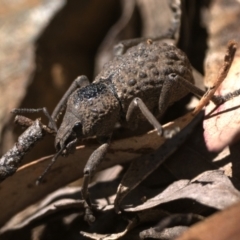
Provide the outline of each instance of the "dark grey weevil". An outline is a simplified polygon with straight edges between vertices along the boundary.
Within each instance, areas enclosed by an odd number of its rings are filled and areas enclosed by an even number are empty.
[[[78,89],[71,94],[67,102],[66,112],[61,125],[57,133],[55,144],[58,150],[65,146],[74,139],[84,138],[92,136],[102,137],[106,137],[111,135],[117,122],[119,122],[124,126],[132,129],[137,127],[138,120],[143,118],[145,114],[136,109],[136,112],[131,105],[139,105],[139,101],[141,101],[140,105],[145,104],[147,108],[154,116],[158,116],[162,115],[168,106],[185,96],[190,91],[179,82],[178,76],[192,83],[194,82],[191,66],[185,54],[175,46],[171,44],[156,42],[151,43],[146,42],[131,48],[123,56],[118,56],[112,61],[108,62],[93,83]],[[149,119],[148,114],[145,118]],[[158,129],[160,133],[162,129]]]
[[[65,103],[67,103],[66,110],[63,120],[60,127],[57,131],[57,135],[55,141],[55,145],[58,152],[55,158],[60,154],[66,154],[73,151],[77,143],[80,139],[97,136],[101,144],[91,155],[84,169],[84,178],[82,190],[82,197],[86,201],[88,208],[88,221],[94,220],[90,210],[90,202],[88,196],[88,185],[89,179],[107,152],[109,145],[112,133],[117,122],[131,129],[136,128],[139,120],[146,119],[158,130],[159,134],[163,134],[161,126],[155,117],[161,116],[164,112],[166,108],[186,95],[190,90],[180,82],[188,82],[191,87],[194,81],[191,66],[188,59],[184,53],[174,45],[166,42],[153,42],[149,40],[127,50],[125,54],[114,57],[116,58],[106,64],[101,72],[91,85],[85,75],[77,78],[53,112],[52,117],[55,122]],[[46,172],[39,179],[40,181]]]

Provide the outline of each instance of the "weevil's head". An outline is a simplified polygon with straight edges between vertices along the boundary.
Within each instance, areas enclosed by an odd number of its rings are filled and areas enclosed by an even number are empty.
[[[102,83],[95,83],[82,88],[77,90],[70,96],[68,100],[65,114],[61,125],[57,133],[55,141],[55,146],[57,150],[64,149],[65,147],[65,153],[71,152],[75,149],[77,142],[81,139],[90,137],[95,136],[103,137],[107,136],[112,133],[115,125],[119,118],[120,112],[120,105],[118,100],[115,96],[112,89],[109,86]]]

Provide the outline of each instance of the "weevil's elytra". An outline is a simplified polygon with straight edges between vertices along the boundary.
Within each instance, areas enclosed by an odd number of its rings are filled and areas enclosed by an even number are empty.
[[[189,62],[185,54],[175,46],[170,44],[159,42],[153,42],[152,44],[142,43],[129,49],[125,55],[119,56],[105,65],[103,70],[97,77],[95,82],[105,81],[101,79],[110,77],[115,91],[121,103],[123,112],[126,113],[129,104],[134,97],[140,97],[151,111],[152,110],[157,107],[162,87],[167,78],[167,75],[174,73],[181,76],[189,81],[193,83],[192,70]],[[171,95],[170,104],[178,100],[187,94],[188,90],[187,90],[176,83],[169,93]]]

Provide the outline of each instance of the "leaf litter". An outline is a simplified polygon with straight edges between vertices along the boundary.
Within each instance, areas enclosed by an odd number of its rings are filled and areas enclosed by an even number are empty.
[[[178,163],[178,173],[169,162],[164,164],[160,168],[161,173],[165,172],[170,175],[168,184],[157,184],[152,188],[145,187],[145,192],[139,192],[144,188],[144,184],[149,181],[149,178],[153,178],[153,174],[158,179],[158,171],[152,173],[150,172],[146,175],[138,176],[137,184],[132,188],[128,190],[130,195],[126,199],[132,194],[134,194],[134,190],[141,190],[135,193],[135,199],[142,200],[141,204],[133,206],[134,198],[131,198],[132,206],[121,204],[122,215],[115,214],[113,209],[114,205],[113,199],[117,195],[112,195],[106,203],[103,197],[98,199],[99,207],[105,216],[106,224],[110,224],[112,219],[123,216],[126,221],[124,227],[122,227],[122,222],[113,222],[119,226],[113,229],[114,234],[106,234],[102,233],[96,234],[92,232],[100,232],[97,226],[103,224],[100,217],[98,222],[94,226],[82,228],[87,232],[82,232],[84,235],[94,239],[117,239],[126,236],[126,238],[132,235],[126,235],[131,230],[137,229],[137,237],[140,232],[140,237],[164,238],[163,232],[158,231],[158,227],[161,223],[160,219],[171,216],[176,216],[174,212],[163,211],[161,208],[168,204],[175,206],[177,200],[192,198],[193,202],[197,202],[215,209],[222,209],[233,203],[239,199],[239,193],[235,187],[240,185],[233,185],[231,181],[226,177],[222,171],[219,171],[217,166],[208,162],[203,162],[207,167],[199,170],[200,174],[196,174],[193,178],[180,177],[182,170],[187,177],[189,171],[195,172],[192,169],[198,167],[192,159],[193,167],[189,170],[183,161],[179,166],[180,160],[177,155],[182,151],[187,149],[185,157],[192,151],[184,146],[179,148],[173,156]],[[33,224],[36,220],[41,221],[45,216],[49,217],[65,209],[81,208],[81,202],[77,197],[75,201],[73,196],[66,196],[67,189],[63,189],[65,190],[59,194],[57,198],[53,198],[48,202],[39,209],[36,214],[26,219],[23,225],[19,225],[19,229],[27,226]],[[106,192],[101,188],[96,188],[90,192],[96,192],[99,196],[103,196]],[[146,230],[139,228],[139,224],[151,222],[151,227],[145,226]],[[112,178],[108,191],[116,186],[116,182]],[[198,131],[194,129],[194,138],[199,139]],[[188,212],[194,212],[191,204],[188,208]],[[195,154],[197,159],[201,153],[199,149]],[[208,155],[208,159],[213,159],[217,155]],[[101,231],[110,232],[109,229],[103,227]],[[165,230],[170,230],[170,234],[174,232],[173,228],[168,228]],[[113,218],[107,217],[110,210]],[[169,234],[166,239],[170,239],[174,235]],[[151,196],[144,196],[147,191]],[[202,128],[198,124],[197,129]],[[123,231],[117,231],[119,227]],[[181,230],[177,229],[178,235]],[[226,88],[228,92],[232,89]],[[38,166],[39,162],[36,162],[36,167]],[[65,213],[67,217],[70,213]],[[11,227],[6,231],[11,231]],[[77,171],[81,172],[80,167]],[[69,223],[68,227],[73,226]],[[229,140],[224,146],[230,142]],[[141,161],[141,157],[137,160]],[[81,210],[79,214],[81,218]],[[79,240],[82,237],[78,236]],[[186,136],[182,133],[185,138]]]

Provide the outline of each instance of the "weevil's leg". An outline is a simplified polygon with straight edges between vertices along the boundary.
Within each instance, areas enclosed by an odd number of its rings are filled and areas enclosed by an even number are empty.
[[[168,79],[166,79],[162,87],[160,94],[158,103],[158,107],[160,115],[161,116],[166,110],[169,107],[172,96],[171,94],[171,90],[176,83],[176,76],[178,76],[174,73],[167,75]],[[177,133],[181,130],[180,129],[179,127],[175,127],[175,128],[169,130],[165,130],[162,135],[166,138],[171,138]]]
[[[179,82],[182,83],[182,81],[178,78],[180,78],[184,80],[185,87],[191,92],[193,92],[194,91],[196,95],[200,96],[204,94],[205,92],[202,90],[198,88],[190,82],[184,79],[175,73],[170,73],[167,77],[167,79],[165,80],[163,85],[161,91],[158,104],[160,116],[165,112],[169,105],[173,102],[174,96],[178,90],[176,90],[176,88],[174,93],[171,89]],[[174,128],[169,130],[165,130],[163,134],[165,138],[170,138],[174,135],[179,132],[180,129],[177,127]]]
[[[64,109],[66,105],[67,101],[69,97],[76,89],[81,88],[90,84],[90,83],[87,77],[83,75],[78,77],[77,77],[70,86],[61,99],[55,108],[51,116],[52,118],[55,122],[57,121],[59,116]],[[49,122],[49,127],[53,126],[52,125],[52,122]]]
[[[42,107],[44,108],[29,109],[31,108],[17,108],[12,110],[11,113],[17,114],[30,113],[34,113],[43,112],[45,116],[46,116],[51,124],[51,129],[53,129],[56,133],[57,131],[57,127],[55,122],[50,115],[47,109],[48,108]]]
[[[171,89],[176,82],[175,78],[175,74],[169,74],[168,77],[168,79],[166,79],[163,85],[161,90],[159,99],[158,104],[159,111],[160,115],[162,115],[168,107],[170,102],[171,94],[170,96],[171,90]]]
[[[126,116],[126,121],[129,122],[131,121],[131,117],[133,117],[133,113],[136,108],[138,108],[140,109],[142,113],[146,118],[153,126],[157,131],[159,135],[162,135],[163,133],[162,127],[158,121],[155,117],[149,110],[142,100],[138,97],[133,99],[128,108],[128,110]]]
[[[239,89],[232,92],[231,92],[221,96],[222,95],[213,95],[211,99],[212,102],[216,105],[220,105],[229,100],[235,97],[240,95],[240,89]],[[201,97],[207,92],[202,90],[201,89],[194,85],[193,84],[182,77],[178,75],[177,77],[180,81],[179,82],[187,88],[190,92],[199,97]]]
[[[95,221],[95,218],[92,213],[91,208],[91,204],[88,191],[88,187],[91,176],[93,175],[96,170],[98,166],[101,162],[105,156],[109,147],[111,137],[108,137],[104,139],[102,145],[97,148],[91,155],[88,160],[84,169],[84,174],[82,188],[82,197],[86,204],[85,209],[86,207],[85,214],[85,220],[90,223]]]

